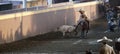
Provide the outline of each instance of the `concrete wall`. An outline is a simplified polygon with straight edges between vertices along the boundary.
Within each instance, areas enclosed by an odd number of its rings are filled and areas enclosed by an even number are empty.
[[[60,26],[64,24],[72,25],[76,24],[77,20],[79,19],[79,15],[80,15],[78,11],[79,11],[80,8],[84,9],[86,12],[86,14],[89,18],[89,20],[93,20],[98,18],[98,10],[97,6],[98,2],[89,2],[85,3],[73,4],[69,5],[56,7],[52,8],[52,7],[42,10],[28,11],[16,13],[1,15],[0,18],[0,44],[5,43],[7,43],[19,40],[33,36],[39,34],[43,34],[51,31]]]

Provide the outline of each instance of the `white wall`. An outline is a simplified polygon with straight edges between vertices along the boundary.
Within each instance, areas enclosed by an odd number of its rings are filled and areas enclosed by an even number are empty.
[[[79,11],[80,8],[84,9],[86,14],[89,18],[89,20],[93,20],[98,18],[98,15],[100,15],[98,11],[97,4],[99,3],[95,2],[86,2],[88,3],[73,4],[74,5],[65,6],[50,8],[42,10],[27,11],[23,12],[14,13],[1,15],[0,18],[0,44],[7,43],[23,39],[33,36],[34,36],[38,34],[44,34],[48,32],[52,31],[56,28],[60,26],[65,24],[72,25],[76,24],[77,20],[79,19],[79,15],[80,15],[78,11]]]

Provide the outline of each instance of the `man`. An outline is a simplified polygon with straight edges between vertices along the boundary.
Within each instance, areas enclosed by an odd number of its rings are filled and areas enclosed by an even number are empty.
[[[80,30],[81,30],[80,36],[83,38],[87,38],[87,34],[89,29],[89,22],[86,15],[85,16],[85,11],[81,9],[79,11],[81,15],[80,16],[79,23],[78,21],[78,26],[76,27],[80,26]]]
[[[116,38],[115,43],[116,54],[120,54],[120,38]]]
[[[92,51],[93,50],[88,49],[90,50],[87,50],[85,54],[93,54]]]
[[[99,54],[115,54],[115,52],[113,48],[114,47],[112,47],[106,43],[108,42],[112,42],[112,40],[107,38],[108,37],[103,37],[103,39],[96,40],[98,41],[96,42],[101,42],[102,43],[102,47],[100,49]]]

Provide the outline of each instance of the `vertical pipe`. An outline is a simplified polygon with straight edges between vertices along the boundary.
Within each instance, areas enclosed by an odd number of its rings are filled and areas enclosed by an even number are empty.
[[[69,0],[69,3],[72,4],[73,4],[73,0]]]
[[[47,2],[48,6],[52,6],[52,0],[47,0]]]
[[[69,2],[73,2],[73,0],[69,0]]]
[[[28,0],[22,0],[23,6],[21,7],[26,8],[27,8],[27,3],[26,5],[27,1]]]

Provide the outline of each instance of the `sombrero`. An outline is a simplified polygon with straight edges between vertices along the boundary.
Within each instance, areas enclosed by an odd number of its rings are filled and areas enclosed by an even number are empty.
[[[79,12],[86,12],[82,9],[80,9]]]
[[[114,40],[110,39],[109,39],[105,36],[101,39],[97,40],[97,42],[112,42]]]
[[[117,41],[120,42],[120,38],[118,38]]]

